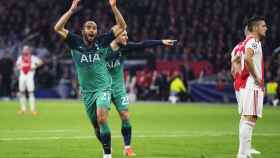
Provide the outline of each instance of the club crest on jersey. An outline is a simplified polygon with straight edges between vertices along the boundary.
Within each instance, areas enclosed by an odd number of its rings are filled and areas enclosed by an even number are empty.
[[[80,61],[82,63],[94,63],[96,61],[100,61],[100,57],[99,54],[95,53],[96,54],[82,54]]]
[[[120,61],[118,60],[112,60],[114,61],[107,62],[107,67],[110,68],[114,68],[118,66],[120,66]]]

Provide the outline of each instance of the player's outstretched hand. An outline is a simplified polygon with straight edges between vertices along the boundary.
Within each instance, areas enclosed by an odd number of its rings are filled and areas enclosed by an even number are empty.
[[[111,6],[112,7],[116,7],[117,0],[109,0],[109,2]]]
[[[174,40],[166,39],[161,41],[163,42],[162,43],[167,46],[174,46],[177,41],[178,40]]]
[[[73,0],[72,3],[70,10],[71,12],[75,12],[79,9],[78,4],[80,1],[81,0]]]

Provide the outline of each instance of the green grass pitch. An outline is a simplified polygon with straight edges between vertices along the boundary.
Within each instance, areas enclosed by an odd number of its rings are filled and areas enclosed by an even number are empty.
[[[235,158],[236,153],[238,146],[238,133],[239,117],[236,106],[232,105],[226,105],[201,103],[173,105],[164,103],[136,103],[130,105],[131,120],[133,127],[133,134],[132,145],[137,155],[136,158]],[[102,158],[102,152],[101,147],[94,135],[92,128],[86,116],[81,102],[73,100],[38,100],[38,105],[39,115],[34,117],[30,114],[20,115],[16,114],[19,107],[17,102],[13,101],[8,102],[0,101],[0,158]],[[280,158],[280,108],[265,107],[263,119],[257,121],[257,125],[254,131],[253,146],[263,154],[254,156],[254,158]],[[123,147],[122,138],[120,132],[120,121],[115,109],[110,110],[110,127],[112,132],[113,154],[113,158],[123,158],[122,152]]]

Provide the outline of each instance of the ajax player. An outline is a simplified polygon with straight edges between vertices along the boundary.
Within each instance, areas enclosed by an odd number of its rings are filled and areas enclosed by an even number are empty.
[[[22,55],[19,56],[16,62],[16,69],[20,71],[19,74],[19,93],[20,109],[19,114],[23,114],[27,111],[26,107],[27,105],[27,101],[25,92],[27,91],[28,93],[28,97],[30,108],[30,110],[33,115],[37,115],[34,92],[35,88],[34,81],[34,77],[36,68],[42,65],[44,63],[39,58],[31,54],[32,50],[29,46],[24,46],[22,51]]]
[[[262,117],[263,102],[264,94],[264,73],[263,56],[261,40],[266,36],[267,26],[264,18],[260,17],[253,17],[249,19],[247,24],[250,35],[244,42],[244,52],[245,50],[244,59],[244,69],[241,73],[240,94],[240,113],[241,117],[239,131],[239,149],[238,153],[237,158],[251,158],[251,153],[250,153],[253,128],[255,127],[257,119]]]

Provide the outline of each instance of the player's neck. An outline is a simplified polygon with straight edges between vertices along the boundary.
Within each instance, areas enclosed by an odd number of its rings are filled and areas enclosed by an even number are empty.
[[[92,47],[94,42],[89,42],[89,41],[84,38],[86,37],[83,37],[83,41],[86,46],[88,47]]]
[[[249,35],[254,38],[258,41],[261,41],[261,37],[257,34],[259,33],[254,32]]]

